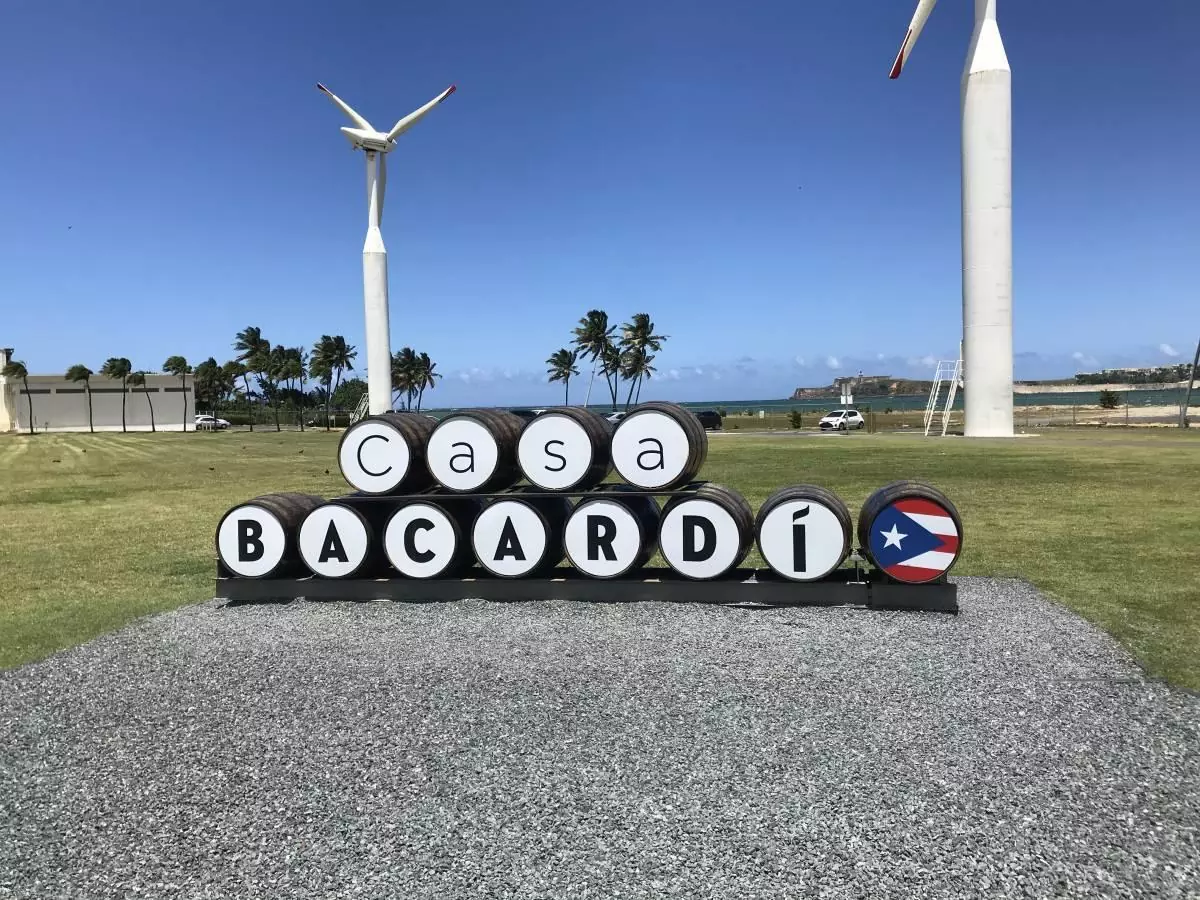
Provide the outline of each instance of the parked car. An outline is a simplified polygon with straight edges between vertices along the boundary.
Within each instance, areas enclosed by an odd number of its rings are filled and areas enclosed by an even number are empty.
[[[706,430],[721,430],[723,425],[723,420],[719,412],[712,410],[702,410],[695,413]]]
[[[197,431],[202,430],[223,430],[229,428],[231,423],[229,421],[206,414],[195,415],[194,426]]]
[[[508,410],[526,421],[530,421],[537,417],[538,411],[522,408]]]
[[[838,409],[830,412],[819,420],[819,427],[823,430],[839,430],[860,429],[865,426],[865,420],[859,411],[852,409]]]
[[[621,421],[628,413],[623,412],[614,412],[605,417],[609,422],[615,425]]]

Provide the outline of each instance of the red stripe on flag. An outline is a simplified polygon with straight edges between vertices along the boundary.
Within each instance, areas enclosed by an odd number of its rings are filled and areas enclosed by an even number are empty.
[[[899,511],[905,513],[912,513],[950,518],[948,512],[938,504],[922,498],[904,498],[897,501],[892,505]]]
[[[957,553],[959,549],[959,538],[956,536],[940,536],[942,543],[936,550],[942,552]]]
[[[886,572],[898,580],[908,583],[923,583],[931,581],[944,574],[943,570],[932,569],[902,565],[896,565],[885,568]]]

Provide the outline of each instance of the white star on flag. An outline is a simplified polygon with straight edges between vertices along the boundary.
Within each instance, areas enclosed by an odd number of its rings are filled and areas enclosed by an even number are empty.
[[[881,535],[885,537],[885,548],[894,546],[902,550],[901,543],[902,539],[908,536],[907,534],[898,532],[898,529],[894,523],[890,532],[880,530]]]

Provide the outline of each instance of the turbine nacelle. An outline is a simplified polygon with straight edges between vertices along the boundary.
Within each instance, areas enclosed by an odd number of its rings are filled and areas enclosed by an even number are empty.
[[[390,131],[385,133],[377,130],[362,116],[322,84],[318,83],[317,88],[326,94],[331,100],[353,123],[355,127],[341,127],[341,131],[355,149],[386,153],[394,149],[396,139],[422,119],[434,107],[442,102],[457,89],[452,85],[432,100],[396,122]]]
[[[349,127],[343,127],[339,129],[355,149],[359,149],[386,153],[393,149],[396,145],[394,141],[390,141],[384,133]]]

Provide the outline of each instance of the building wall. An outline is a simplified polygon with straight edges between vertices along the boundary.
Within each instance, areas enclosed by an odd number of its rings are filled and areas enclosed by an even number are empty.
[[[28,380],[30,395],[26,395],[24,386],[20,380],[0,379],[0,431],[28,431],[31,399],[34,431],[88,431],[88,395],[84,386],[67,381],[59,376],[29,376]],[[125,393],[125,423],[128,431],[150,431],[152,404],[155,429],[166,431],[181,431],[186,421],[190,429],[195,412],[194,389],[191,376],[186,376],[186,389],[178,377],[167,375],[146,375],[146,389],[129,387]],[[93,375],[91,382],[92,416],[96,431],[122,431],[122,390],[120,381]]]

